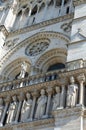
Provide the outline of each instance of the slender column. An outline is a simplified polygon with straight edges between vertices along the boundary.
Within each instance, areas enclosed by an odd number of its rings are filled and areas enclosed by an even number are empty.
[[[66,86],[62,85],[62,89],[60,102],[60,107],[63,108],[65,107],[65,103],[66,93],[65,87]]]
[[[62,0],[61,8],[61,12],[60,15],[62,15],[62,11],[64,6],[64,0]]]
[[[18,121],[21,110],[23,99],[24,101],[24,94],[22,93],[21,92],[19,98],[18,96],[19,100],[19,104],[16,116],[15,121],[16,124]]]
[[[83,106],[84,104],[84,88],[85,76],[86,75],[83,74],[79,75],[77,79],[78,79],[80,86],[80,91],[79,104]]]
[[[45,20],[46,12],[48,7],[48,3],[46,3],[45,6],[43,17],[42,19]]]
[[[73,4],[73,0],[71,0],[70,3],[70,7],[69,12],[71,13],[72,12]]]
[[[47,90],[48,96],[48,98],[46,110],[46,115],[47,117],[49,113],[49,109],[51,100],[52,92],[52,88],[48,88]]]
[[[32,93],[33,99],[33,101],[32,108],[30,116],[30,120],[33,120],[34,113],[36,101],[38,95],[37,91],[35,91]]]
[[[27,21],[26,24],[27,26],[29,24],[30,16],[31,16],[32,8],[30,8]]]
[[[5,100],[5,106],[3,114],[1,119],[0,126],[4,126],[3,125],[5,118],[8,107],[11,99],[8,95]]]

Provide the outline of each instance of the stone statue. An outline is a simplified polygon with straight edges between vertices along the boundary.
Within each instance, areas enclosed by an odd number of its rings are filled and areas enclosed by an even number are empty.
[[[45,90],[43,88],[41,91],[41,95],[38,99],[37,103],[37,107],[35,117],[37,119],[39,119],[43,117],[45,113],[46,106],[47,100],[47,98],[45,94]]]
[[[14,96],[12,97],[13,101],[10,105],[7,112],[7,119],[6,123],[8,124],[13,122],[14,120],[15,122],[16,112],[17,114],[18,104],[17,98],[18,97]]]
[[[19,80],[20,78],[24,78],[25,76],[25,75],[27,68],[27,63],[26,65],[25,60],[21,65],[21,71],[19,77],[18,75]]]
[[[21,111],[21,119],[20,119],[22,122],[25,121],[30,118],[31,109],[32,107],[32,99],[29,97],[31,97],[30,93],[26,93],[26,96],[27,100],[24,100],[23,105]]]
[[[53,97],[53,108],[51,109],[56,110],[59,106],[60,108],[60,87],[57,87],[56,85],[55,91],[56,89],[56,93]]]
[[[13,0],[13,5],[12,6],[13,12],[15,15],[18,11],[19,7],[19,0]]]
[[[0,122],[1,120],[4,109],[3,100],[4,99],[0,98]]]
[[[77,101],[78,90],[78,86],[75,84],[74,77],[72,75],[70,78],[70,83],[72,83],[68,86],[67,97],[67,107],[74,107],[76,105]]]

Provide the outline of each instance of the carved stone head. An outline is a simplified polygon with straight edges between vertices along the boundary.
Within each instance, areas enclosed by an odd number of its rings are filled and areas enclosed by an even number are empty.
[[[43,88],[40,93],[42,94],[40,95],[45,95],[45,90]]]
[[[56,93],[59,93],[60,91],[60,87],[58,86],[55,87]]]
[[[70,82],[71,84],[75,83],[74,77],[72,75],[70,78]]]
[[[26,98],[29,99],[30,99],[31,96],[29,92],[26,93]]]
[[[17,101],[17,96],[15,95],[12,97],[13,101]]]

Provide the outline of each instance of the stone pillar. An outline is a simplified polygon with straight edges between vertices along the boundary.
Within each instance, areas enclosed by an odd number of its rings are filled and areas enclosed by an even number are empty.
[[[45,20],[45,18],[48,6],[48,2],[47,4],[46,2],[44,12],[42,20]]]
[[[17,112],[15,119],[15,123],[19,122],[18,121],[21,110],[23,99],[24,101],[24,94],[22,93],[21,92],[18,98],[19,98],[19,104]]]
[[[33,101],[32,108],[30,116],[30,120],[33,120],[34,113],[36,101],[38,95],[37,91],[35,91],[32,93],[33,99]]]
[[[5,120],[6,115],[9,104],[11,100],[11,99],[8,95],[5,100],[5,106],[2,116],[0,124],[0,126],[3,126],[3,124]]]
[[[62,108],[62,110],[65,106],[65,102],[66,94],[65,85],[62,85],[61,89],[62,87],[61,95],[60,104],[60,108]]]
[[[84,88],[85,76],[86,75],[82,74],[77,77],[77,78],[79,82],[80,86],[80,92],[79,95],[80,93],[79,98],[79,104],[83,106],[84,104]]]
[[[69,12],[71,13],[72,12],[73,4],[73,0],[71,0],[70,3],[70,7]]]
[[[46,115],[48,118],[50,104],[51,100],[52,92],[52,88],[48,88],[47,90],[48,96],[48,98],[46,110]]]
[[[60,15],[62,15],[62,13],[64,5],[64,0],[62,0],[61,9]]]
[[[32,8],[30,8],[27,21],[26,24],[27,26],[29,24],[30,16],[31,16]]]

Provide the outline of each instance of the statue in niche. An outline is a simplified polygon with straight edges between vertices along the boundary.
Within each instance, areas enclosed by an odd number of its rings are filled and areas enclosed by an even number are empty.
[[[72,83],[68,86],[67,97],[67,107],[74,107],[75,106],[77,102],[78,88],[77,84],[75,84],[75,81],[73,76],[71,76],[70,79],[70,83]]]
[[[28,100],[24,100],[21,111],[21,119],[19,119],[23,122],[30,118],[30,116],[32,105],[32,99],[29,97],[31,97],[30,93],[26,93],[26,99]]]
[[[14,15],[15,14],[16,14],[19,8],[19,0],[14,0],[13,3],[12,7]]]
[[[7,112],[7,119],[6,123],[8,124],[13,122],[14,120],[15,122],[16,113],[17,115],[18,103],[17,98],[18,97],[14,96],[12,97],[13,101],[10,105]]]
[[[55,91],[56,89],[56,93],[53,98],[53,108],[51,109],[55,110],[59,108],[60,106],[60,87],[57,87],[56,85]]]
[[[26,65],[25,60],[21,65],[21,71],[18,77],[18,79],[25,78],[25,76],[27,68],[27,63]],[[21,82],[19,87],[23,87],[23,82]]]
[[[0,98],[0,122],[1,120],[4,109],[3,100],[4,99]]]
[[[47,96],[45,94],[45,90],[43,88],[41,91],[41,96],[38,98],[37,103],[37,107],[35,117],[36,119],[40,119],[44,116],[46,107],[47,100]]]
[[[26,73],[27,67],[27,63],[26,65],[25,60],[21,65],[21,71],[19,77],[18,75],[19,80],[20,78],[24,78]]]

